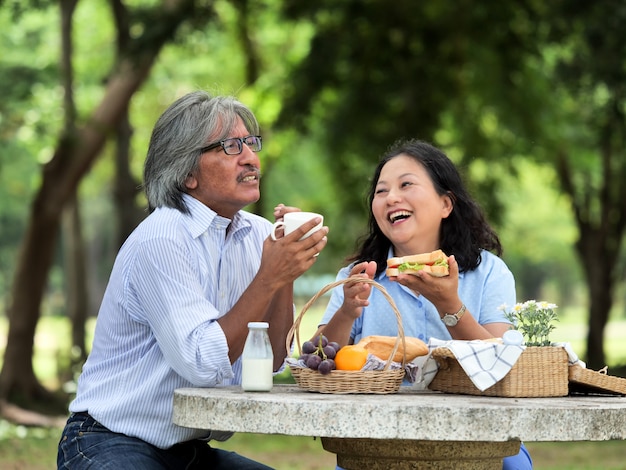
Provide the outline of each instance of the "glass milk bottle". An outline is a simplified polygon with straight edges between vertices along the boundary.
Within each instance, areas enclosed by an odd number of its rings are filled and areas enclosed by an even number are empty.
[[[244,347],[242,357],[242,387],[244,391],[271,391],[273,383],[273,353],[269,338],[268,332],[269,324],[266,322],[248,322],[249,332]]]

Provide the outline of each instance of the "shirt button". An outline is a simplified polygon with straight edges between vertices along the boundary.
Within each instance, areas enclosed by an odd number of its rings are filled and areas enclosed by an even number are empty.
[[[420,340],[424,341],[424,336],[423,334],[419,334],[418,337]]]
[[[417,303],[418,307],[422,308],[423,306],[423,302],[420,300],[419,299]]]

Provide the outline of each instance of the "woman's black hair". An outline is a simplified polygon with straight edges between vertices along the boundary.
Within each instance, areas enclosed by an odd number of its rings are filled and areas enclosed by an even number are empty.
[[[400,155],[407,155],[423,165],[430,177],[438,194],[443,195],[448,194],[454,206],[449,216],[442,220],[440,232],[440,248],[448,255],[454,255],[458,263],[460,272],[475,270],[481,262],[481,250],[489,250],[501,257],[502,248],[499,238],[487,221],[483,211],[468,193],[454,164],[442,151],[426,142],[414,139],[395,142],[381,158],[375,170],[367,196],[367,202],[369,209],[368,234],[361,238],[357,252],[348,258],[348,262],[377,261],[377,275],[385,269],[391,242],[383,233],[377,223],[371,209],[376,187],[383,167],[390,160]]]

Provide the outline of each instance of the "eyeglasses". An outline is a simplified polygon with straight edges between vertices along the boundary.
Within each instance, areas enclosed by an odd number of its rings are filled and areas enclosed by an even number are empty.
[[[243,150],[243,144],[246,144],[253,152],[259,152],[262,148],[262,137],[260,136],[249,135],[242,138],[229,138],[209,145],[200,149],[201,154],[221,146],[224,152],[228,155],[239,155]]]

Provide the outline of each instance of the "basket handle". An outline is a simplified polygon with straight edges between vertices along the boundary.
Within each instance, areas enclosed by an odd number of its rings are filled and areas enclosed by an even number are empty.
[[[299,355],[302,354],[301,344],[299,331],[302,318],[313,303],[330,290],[340,285],[351,283],[366,283],[371,285],[380,291],[389,303],[395,313],[398,327],[398,334],[393,348],[386,362],[384,370],[388,369],[396,352],[401,342],[403,347],[403,351],[406,351],[405,338],[401,315],[393,299],[382,285],[375,281],[368,278],[359,278],[349,277],[344,279],[338,280],[325,286],[318,292],[305,304],[300,313],[296,318],[286,337],[286,345],[287,355],[289,356],[293,339],[295,334]],[[406,352],[403,353],[402,365],[404,368],[406,357]]]

